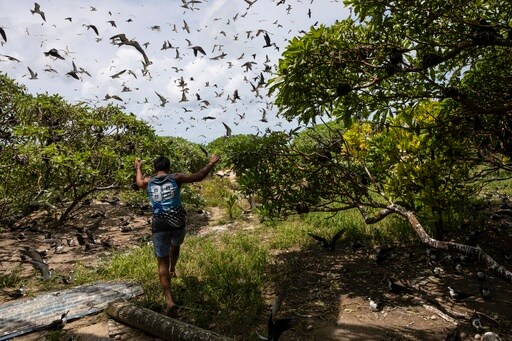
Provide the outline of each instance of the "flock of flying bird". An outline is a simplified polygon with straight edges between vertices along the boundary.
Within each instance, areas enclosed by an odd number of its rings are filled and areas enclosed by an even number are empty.
[[[34,19],[39,18],[41,26],[50,25],[58,29],[63,21],[74,25],[75,21],[83,21],[75,25],[85,28],[80,39],[94,40],[100,44],[105,41],[119,48],[134,49],[140,56],[140,68],[120,67],[111,60],[108,68],[113,71],[109,76],[111,83],[106,94],[82,99],[87,103],[95,106],[110,102],[120,105],[122,109],[141,108],[145,113],[138,113],[154,125],[161,126],[166,117],[172,117],[174,124],[183,124],[182,132],[200,125],[211,127],[210,121],[221,121],[227,136],[231,135],[233,128],[249,118],[258,134],[265,130],[282,128],[282,123],[278,122],[272,127],[269,123],[269,115],[273,108],[272,99],[267,96],[265,86],[273,70],[280,49],[289,38],[306,32],[289,30],[284,41],[273,41],[274,31],[287,29],[277,20],[271,23],[261,18],[262,26],[252,30],[238,31],[239,22],[259,14],[252,10],[257,7],[258,0],[240,0],[246,10],[229,17],[216,17],[198,27],[192,27],[187,16],[200,10],[207,0],[182,0],[183,16],[182,23],[168,23],[166,27],[159,23],[146,28],[158,36],[164,31],[165,38],[159,42],[155,39],[144,41],[128,36],[132,25],[148,25],[137,21],[137,17],[131,14],[128,19],[118,12],[108,11],[109,20],[104,23],[88,23],[72,16],[55,18],[36,2],[30,10]],[[82,64],[80,54],[59,42],[50,42],[46,40],[41,41],[41,51],[49,60],[43,71],[46,76],[42,79],[40,70],[31,65],[26,65],[26,77],[30,80],[46,81],[48,75],[53,80],[58,79],[63,63],[71,61],[71,67],[64,71],[65,76],[81,82],[94,83],[99,71],[90,69],[90,62]],[[202,59],[208,59],[208,65],[215,63],[221,74],[232,75],[231,80],[243,73],[243,80],[236,82],[237,88],[228,92],[225,86],[217,81],[206,81],[202,84],[195,80],[198,76],[187,73],[184,63],[192,64]],[[152,84],[140,80],[150,81],[157,77],[165,77],[181,94],[178,101],[173,100],[168,88],[148,90]],[[302,4],[303,0],[274,0],[276,11],[280,10],[287,15],[292,14],[296,3]],[[225,28],[220,30],[210,42],[194,43],[198,32],[205,36],[213,34],[210,27],[218,27],[223,20]],[[318,21],[313,23],[312,12],[313,0],[304,0],[311,3],[306,13],[301,13],[305,28],[318,25]],[[26,63],[19,55],[1,54],[0,62]],[[1,44],[9,46],[9,27],[0,26]],[[89,7],[91,21],[99,10],[93,6]],[[103,71],[106,67],[104,61],[97,61]],[[236,51],[226,50],[233,45],[238,46]],[[118,31],[105,37],[103,32]],[[150,46],[162,44],[158,51]],[[248,51],[246,46],[251,46],[256,50]],[[39,33],[27,30],[27,35]],[[112,92],[113,87],[118,87],[118,91]],[[100,49],[111,48],[101,45]],[[214,42],[213,46],[204,45]],[[232,55],[238,51],[239,56]]]

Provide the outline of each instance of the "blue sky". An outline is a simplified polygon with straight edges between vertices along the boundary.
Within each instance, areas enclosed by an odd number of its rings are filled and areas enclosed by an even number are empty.
[[[250,6],[245,0],[202,0],[186,5],[181,0],[136,1],[132,0],[90,1],[39,0],[38,4],[44,13],[46,21],[37,13],[32,14],[34,1],[2,1],[0,16],[0,25],[5,31],[7,39],[0,48],[0,70],[27,87],[30,93],[59,94],[73,104],[83,100],[93,107],[115,103],[152,125],[159,135],[180,136],[194,142],[205,143],[225,134],[224,122],[232,129],[233,134],[255,134],[259,131],[291,129],[297,125],[294,121],[290,123],[276,117],[276,110],[266,88],[261,86],[254,90],[263,75],[264,82],[269,79],[289,39],[300,35],[316,23],[329,25],[349,16],[341,1],[321,0],[290,0],[280,1],[258,0]],[[138,42],[151,62],[147,73],[143,74],[143,55],[133,47],[113,45],[110,37],[121,33]],[[66,74],[72,70],[72,63],[87,72],[78,73],[79,80]],[[56,49],[64,60],[43,55],[51,49]],[[264,48],[266,32],[274,46]],[[37,79],[29,79],[28,66],[37,74]],[[207,55],[198,52],[196,57],[192,47],[200,46]],[[117,96],[122,100],[105,99],[106,95]],[[87,25],[93,25],[99,30],[97,34]],[[5,55],[17,58],[20,62],[9,60]],[[111,77],[122,70],[127,70],[116,78]],[[233,100],[235,89],[241,99]],[[264,111],[268,122],[261,121]],[[182,101],[184,88],[187,101]],[[157,93],[164,97],[164,106]],[[164,43],[173,47],[163,49]],[[180,86],[181,78],[186,84]],[[184,28],[189,25],[190,33]],[[111,24],[112,19],[117,27]]]

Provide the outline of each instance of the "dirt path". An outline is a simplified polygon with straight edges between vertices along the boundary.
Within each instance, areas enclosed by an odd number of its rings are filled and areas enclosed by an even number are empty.
[[[424,247],[408,248],[393,247],[384,260],[377,263],[374,250],[341,245],[334,251],[328,251],[313,243],[310,248],[278,251],[268,271],[289,289],[280,312],[280,317],[293,316],[294,324],[292,330],[285,332],[281,340],[444,340],[459,322],[462,332],[462,340],[475,340],[475,334],[490,330],[497,332],[503,340],[511,340],[512,330],[512,287],[498,279],[477,261],[452,260],[458,255],[439,254],[427,266],[427,255]],[[136,209],[117,204],[94,202],[82,212],[82,216],[59,228],[59,233],[49,234],[44,232],[45,224],[41,217],[23,220],[13,231],[2,233],[0,241],[0,273],[8,274],[19,267],[21,275],[29,285],[34,272],[30,264],[21,261],[19,248],[30,245],[41,251],[48,250],[48,264],[63,281],[77,262],[95,267],[100,258],[109,255],[114,250],[124,250],[150,240],[149,217],[143,208]],[[99,340],[111,338],[130,340],[155,340],[155,338],[109,320],[104,313],[69,322],[64,329],[70,340]],[[250,223],[222,225],[216,223],[221,212],[213,209],[209,212],[190,214],[190,233],[199,235],[222,231],[251,228]],[[101,218],[97,232],[99,246],[90,249],[76,243],[77,233],[85,235],[84,228],[93,226]],[[512,230],[509,225],[500,236],[489,234],[478,243],[487,250],[494,245],[512,245]],[[483,299],[475,276],[478,271],[486,273],[485,286],[492,290],[491,298]],[[404,293],[391,293],[385,284],[388,278],[393,278],[409,289]],[[454,300],[448,296],[448,286],[474,294],[474,296],[463,300]],[[43,340],[47,333],[41,332],[20,337],[15,340]],[[484,329],[478,332],[470,323],[476,311],[479,315]],[[368,297],[380,300],[383,308],[372,312]],[[268,287],[267,292],[268,306],[272,305],[275,289]],[[64,249],[57,251],[52,244],[57,239],[63,240]],[[497,255],[497,260],[510,267],[512,261]],[[12,299],[4,292],[0,292],[0,303]],[[431,271],[435,265],[444,271],[437,276]],[[28,295],[37,295],[27,286]],[[461,263],[460,272],[454,267]],[[76,240],[69,246],[68,240]],[[260,333],[266,333],[263,325]]]

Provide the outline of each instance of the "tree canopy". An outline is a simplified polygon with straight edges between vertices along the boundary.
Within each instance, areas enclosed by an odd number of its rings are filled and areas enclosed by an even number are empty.
[[[404,110],[414,110],[419,103],[433,101],[443,102],[448,108],[438,119],[439,125],[451,126],[452,133],[470,136],[480,151],[494,161],[490,154],[499,153],[508,156],[512,155],[510,144],[512,123],[510,119],[512,70],[507,66],[511,63],[512,25],[510,21],[511,3],[499,1],[373,1],[349,0],[344,3],[352,8],[352,16],[329,27],[313,27],[307,35],[293,38],[280,59],[277,75],[271,82],[271,91],[276,93],[280,114],[289,119],[296,118],[305,123],[313,122],[325,115],[342,119],[348,123],[354,119],[367,118],[384,125],[386,118]]]
[[[142,157],[151,168],[151,160],[157,155],[165,155],[173,160],[172,170],[183,172],[197,171],[201,162],[200,152],[188,152],[193,149],[179,139],[159,137],[150,126],[132,114],[126,114],[118,106],[90,107],[86,103],[70,104],[58,95],[39,94],[35,96],[28,94],[25,88],[17,84],[4,75],[0,75],[0,121],[0,175],[4,181],[0,186],[0,211],[3,221],[8,223],[36,209],[43,207],[51,211],[58,205],[65,205],[66,209],[59,219],[64,221],[79,204],[95,192],[104,190],[129,188],[133,175],[133,163],[136,157]],[[147,165],[145,171],[151,172]]]
[[[354,208],[359,210],[367,223],[374,223],[391,214],[397,214],[406,219],[422,241],[431,246],[473,253],[486,260],[490,267],[498,267],[494,260],[477,248],[432,238],[429,232],[443,238],[445,216],[460,203],[477,194],[483,183],[493,180],[499,170],[510,170],[512,119],[510,90],[512,83],[510,64],[512,41],[511,4],[498,1],[373,1],[349,0],[344,2],[352,9],[352,16],[329,27],[312,27],[309,33],[292,39],[280,59],[276,75],[269,82],[270,92],[275,94],[280,116],[297,120],[309,127],[302,132],[276,133],[254,140],[251,152],[245,151],[232,156],[241,184],[261,197],[263,212],[275,216],[314,211],[334,212]],[[511,281],[512,274],[501,266],[498,272]]]

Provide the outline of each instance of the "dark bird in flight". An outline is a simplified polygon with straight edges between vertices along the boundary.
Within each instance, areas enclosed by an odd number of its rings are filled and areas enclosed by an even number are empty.
[[[266,48],[264,47],[271,47],[272,45],[270,37],[268,33],[266,31],[264,35],[265,45],[262,47]]]
[[[163,107],[165,107],[166,103],[168,103],[168,100],[163,96],[155,91],[155,93],[159,98],[161,102],[160,106]]]
[[[63,20],[69,20],[67,21],[72,22],[72,17],[67,17]]]
[[[188,24],[184,19],[183,21],[184,25],[183,28],[182,26],[183,30],[187,31],[187,33],[190,33],[190,28]]]
[[[123,70],[118,72],[110,76],[112,79],[116,78],[120,78],[118,77],[127,71],[126,69]]]
[[[226,130],[226,132],[225,136],[227,137],[231,137],[232,133],[232,129],[227,125],[223,122],[222,123],[224,126]]]
[[[76,66],[73,60],[72,62],[72,70],[67,73],[66,74],[78,80],[80,80],[80,79],[77,74],[79,71]]]
[[[260,121],[264,123],[268,123],[267,117],[267,113],[265,109],[263,107],[262,112],[262,116],[260,120]]]
[[[205,121],[209,120],[213,120],[217,118],[213,116],[206,116],[201,119]]]
[[[241,67],[245,67],[245,72],[249,72],[247,71],[252,70],[252,66],[258,63],[255,62],[253,61],[249,61],[241,65]]]
[[[114,20],[110,20],[106,22],[110,24],[111,24],[112,27],[117,27],[115,21]]]
[[[36,14],[35,13],[39,14],[44,21],[46,21],[44,12],[42,10],[41,12],[40,5],[38,3],[34,3],[34,10],[30,10],[32,14]]]
[[[251,0],[244,0],[248,5],[247,9],[248,9],[258,0],[249,1]]]
[[[151,63],[148,58],[146,54],[138,42],[134,40],[131,40],[127,39],[125,34],[121,33],[122,34],[115,35],[109,38],[111,39],[113,44],[120,46],[125,45],[131,46],[137,49],[137,51],[141,53],[144,59],[145,66],[146,65],[150,65]]]
[[[30,74],[30,75],[29,79],[33,80],[38,79],[37,76],[38,74],[35,72],[29,67],[27,67]]]
[[[204,54],[202,55],[206,55],[206,54],[204,50],[201,46],[194,46],[192,47],[194,54],[194,56],[197,56],[198,52]]]
[[[104,98],[104,100],[113,99],[120,101],[122,101],[124,100],[120,97],[116,95],[112,95],[106,94]]]
[[[199,147],[203,153],[204,153],[206,158],[210,158],[210,154],[203,146],[199,145]]]
[[[235,100],[239,100],[241,99],[239,95],[238,90],[234,90],[233,97],[233,102],[237,101]]]
[[[20,60],[14,57],[7,55],[1,55],[5,57],[10,61],[22,62]]]
[[[87,27],[87,30],[91,29],[95,32],[98,37],[99,35],[99,33],[97,27],[94,25],[89,25],[83,24],[83,26]]]
[[[50,56],[54,57],[58,59],[64,60],[65,58],[60,55],[57,49],[53,48],[48,51],[49,52],[44,52],[45,57],[46,56]]]
[[[228,55],[224,52],[221,53],[221,54],[214,57],[210,58],[210,60],[218,60],[222,59]]]
[[[323,248],[329,251],[334,251],[335,249],[336,242],[338,241],[345,231],[345,229],[343,228],[335,234],[332,238],[329,239],[310,233],[307,234],[319,242]]]
[[[0,35],[3,39],[6,43],[7,41],[7,37],[5,31],[1,26],[0,28]]]

